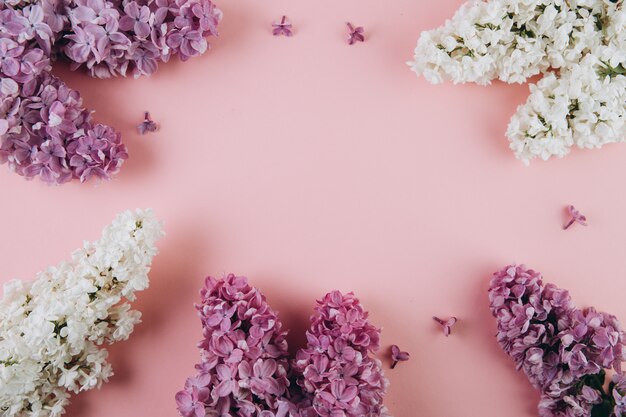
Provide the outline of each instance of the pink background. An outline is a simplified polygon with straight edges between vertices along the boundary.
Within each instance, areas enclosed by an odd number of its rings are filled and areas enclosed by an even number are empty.
[[[246,276],[265,293],[292,332],[290,340],[294,348],[301,344],[314,300],[333,288],[355,292],[371,312],[372,321],[383,328],[384,354],[393,342],[412,353],[411,360],[386,373],[391,383],[387,404],[395,416],[459,417],[536,416],[536,393],[494,342],[495,323],[489,315],[486,290],[491,273],[509,262],[523,262],[543,272],[548,280],[569,289],[580,306],[592,305],[626,319],[625,197],[624,189],[626,145],[613,145],[597,151],[576,151],[566,158],[525,167],[510,153],[504,132],[510,116],[527,95],[527,86],[496,84],[489,87],[441,85],[432,87],[406,68],[420,31],[438,26],[460,6],[462,0],[345,0],[340,2],[292,0],[222,0],[221,36],[207,55],[186,63],[170,62],[149,79],[93,80],[59,66],[56,71],[82,92],[87,105],[97,110],[97,119],[121,129],[132,156],[116,179],[107,183],[53,187],[25,180],[0,167],[2,189],[0,251],[3,260],[2,281],[17,277],[28,279],[40,270],[63,259],[85,239],[93,240],[118,212],[128,208],[152,207],[167,226],[153,269],[151,288],[136,302],[145,319],[128,342],[110,348],[116,376],[101,390],[75,396],[68,417],[176,416],[174,397],[199,357],[195,345],[202,335],[193,306],[205,275],[232,272]],[[589,217],[590,226],[562,231],[565,205],[573,203]],[[294,38],[272,38],[268,26],[284,12],[295,23]],[[159,133],[140,137],[133,130],[147,108],[163,126]],[[346,19],[366,27],[367,42],[350,47],[344,42]],[[461,318],[451,337],[445,339],[430,317],[434,314]]]

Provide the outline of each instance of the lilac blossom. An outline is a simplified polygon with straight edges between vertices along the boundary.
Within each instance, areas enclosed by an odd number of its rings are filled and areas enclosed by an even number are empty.
[[[65,49],[66,56],[76,63],[80,64],[88,61],[91,54],[98,61],[102,59],[97,43],[95,35],[92,31],[85,30],[78,26],[73,29],[74,33],[65,37],[70,41]]]
[[[153,132],[158,130],[158,124],[151,119],[150,113],[148,111],[144,112],[144,121],[140,124],[137,127],[138,133],[142,135],[143,135],[149,132]]]
[[[608,388],[608,392],[612,394],[614,403],[614,412],[615,416],[622,416],[626,415],[626,376],[622,373],[618,373],[613,375],[612,380]]]
[[[287,20],[287,16],[283,15],[280,22],[275,22],[272,24],[273,30],[272,29],[273,36],[278,36],[283,35],[289,37],[293,36],[292,28],[292,24]]]
[[[72,11],[71,16],[80,23],[90,23],[96,25],[102,25],[111,19],[116,21],[120,19],[120,14],[118,10],[109,6],[105,0],[76,0],[76,6]]]
[[[46,0],[41,2],[44,14],[44,21],[50,28],[54,35],[55,35],[62,31],[64,27],[68,24],[69,20],[65,7],[65,3],[64,0]]]
[[[451,334],[451,330],[453,326],[457,323],[458,319],[455,317],[451,317],[448,319],[444,320],[438,317],[434,316],[433,315],[433,320],[439,324],[442,327],[444,335],[447,337]]]
[[[516,362],[517,368],[525,373],[532,385],[542,393],[538,411],[541,417],[568,417],[593,415],[599,417],[622,416],[624,403],[623,396],[626,392],[621,366],[625,354],[624,333],[615,316],[597,311],[593,308],[579,309],[574,305],[568,292],[550,284],[544,284],[541,274],[522,265],[511,265],[495,273],[491,281],[489,291],[490,307],[497,323],[497,339],[501,347]],[[617,373],[614,381],[605,389],[607,373],[610,369]]]
[[[43,8],[39,5],[33,5],[24,8],[21,13],[14,17],[13,22],[21,26],[19,36],[22,39],[28,40],[36,38],[42,41],[47,45],[49,45],[49,40],[53,35],[49,26],[44,21],[44,13]]]
[[[175,398],[181,415],[185,417],[205,417],[205,407],[204,403],[208,398],[210,393],[208,389],[204,387],[199,388],[197,387],[192,387],[187,391],[181,391],[177,393]]]
[[[390,349],[391,351],[391,356],[392,360],[391,369],[394,369],[398,362],[403,361],[408,361],[411,355],[407,352],[401,351],[401,349],[396,345],[392,345]]]
[[[205,38],[203,37],[201,32],[188,27],[181,28],[183,29],[173,31],[167,38],[167,45],[172,48],[179,51],[180,59],[184,62],[191,57],[200,55],[204,53],[208,46]]]
[[[12,77],[18,74],[20,70],[20,63],[18,59],[24,53],[24,47],[13,41],[10,39],[4,38],[0,40],[0,62],[2,71],[5,76]]]
[[[346,23],[349,31],[348,36],[348,41],[349,45],[353,45],[357,42],[363,42],[365,41],[364,32],[364,28],[359,26],[355,27],[349,22]]]
[[[112,374],[111,364],[107,360],[107,346],[128,339],[141,315],[130,304],[137,296],[136,292],[149,288],[148,274],[154,257],[158,251],[154,243],[163,235],[161,222],[154,217],[151,209],[122,212],[103,232],[99,240],[85,243],[67,260],[46,268],[31,281],[14,280],[5,284],[0,304],[0,350],[2,357],[0,364],[0,408],[2,417],[59,417],[64,414],[72,395],[100,387]],[[55,144],[51,144],[45,153],[56,154]]]
[[[183,60],[203,53],[209,48],[205,37],[217,35],[217,26],[223,14],[208,0],[147,0],[143,1],[99,0],[41,0],[36,2],[18,1],[0,2],[0,90],[0,163],[6,163],[11,170],[27,178],[39,177],[48,183],[59,184],[74,179],[85,181],[92,177],[107,179],[117,172],[128,155],[118,133],[108,126],[92,124],[91,112],[83,107],[80,95],[51,74],[51,60],[68,59],[72,69],[85,68],[89,75],[100,78],[149,75],[155,72],[159,62],[166,62],[176,54]],[[153,131],[157,124],[147,119],[143,125],[146,131]]]
[[[563,227],[564,230],[566,230],[575,223],[585,226],[587,226],[587,218],[576,209],[572,204],[567,207],[567,211],[570,217],[570,220]]]

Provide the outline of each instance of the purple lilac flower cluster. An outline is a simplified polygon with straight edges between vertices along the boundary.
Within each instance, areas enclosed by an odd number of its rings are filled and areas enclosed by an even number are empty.
[[[208,46],[205,36],[214,35],[222,13],[208,0],[113,0],[42,0],[34,2],[26,0],[0,1],[0,163],[7,163],[10,169],[27,178],[39,177],[49,183],[60,184],[75,178],[84,181],[93,176],[105,179],[116,173],[128,155],[118,133],[109,127],[91,123],[91,112],[84,108],[79,93],[51,74],[50,60],[65,58],[71,61],[74,68],[84,66],[90,75],[102,78],[118,75],[149,75],[155,71],[158,61],[166,61],[177,53],[182,60],[204,53]]]
[[[385,416],[387,412],[383,404],[383,398],[388,383],[384,377],[380,361],[371,357],[369,353],[379,350],[380,330],[368,323],[368,314],[355,296],[351,293],[343,295],[338,291],[333,291],[317,302],[316,313],[311,319],[311,327],[307,334],[307,347],[298,351],[293,367],[297,377],[297,383],[310,398],[314,414],[324,417],[344,416],[349,417],[372,416]]]
[[[200,55],[207,50],[208,44],[205,38],[211,35],[217,35],[217,27],[222,15],[210,0],[77,0],[73,0],[63,29],[66,33],[58,49],[70,59],[74,68],[85,66],[92,77],[104,78],[131,73],[136,77],[143,75],[149,75],[156,71],[158,61],[166,62],[174,55],[178,55],[183,62],[191,57]]]
[[[318,302],[311,328],[307,335],[307,347],[299,351],[295,360],[290,363],[286,335],[276,314],[268,305],[263,295],[244,278],[230,275],[221,280],[208,277],[201,293],[202,303],[197,306],[203,327],[203,339],[200,345],[202,361],[196,366],[197,374],[187,380],[184,389],[175,395],[180,415],[184,417],[226,416],[251,417],[386,416],[382,400],[387,384],[379,361],[371,358],[370,353],[379,347],[380,331],[367,322],[367,313],[354,296],[333,292]]]
[[[202,303],[197,306],[202,323],[204,340],[199,344],[202,355],[201,363],[196,366],[197,375],[187,380],[184,390],[175,395],[181,415],[187,417],[204,417],[206,408],[216,410],[218,415],[257,416],[268,417],[277,415],[279,409],[285,409],[283,397],[287,395],[289,366],[286,335],[276,314],[269,306],[261,293],[247,283],[247,279],[230,274],[223,281],[208,277],[201,293]]]
[[[579,417],[592,415],[596,417],[626,416],[626,400],[622,398],[626,390],[626,376],[622,375],[621,364],[625,355],[625,335],[615,317],[592,308],[580,309],[575,306],[568,292],[551,284],[544,284],[541,274],[522,265],[508,266],[494,274],[489,289],[490,309],[497,322],[497,340],[505,352],[511,356],[521,370],[526,374],[533,386],[542,392],[538,410],[541,417]],[[616,373],[606,390],[606,374],[610,369]]]
[[[5,128],[0,145],[0,163],[7,163],[12,170],[27,178],[39,177],[46,182],[60,184],[75,178],[84,181],[93,176],[106,179],[118,171],[122,163],[128,156],[126,148],[121,142],[121,135],[108,126],[91,124],[91,113],[84,109],[79,93],[51,74],[46,72],[20,86],[22,96],[17,95],[5,97],[0,106]]]

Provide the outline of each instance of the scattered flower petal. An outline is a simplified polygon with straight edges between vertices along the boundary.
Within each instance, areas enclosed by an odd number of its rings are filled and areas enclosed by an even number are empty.
[[[273,35],[276,36],[284,35],[285,36],[290,37],[293,35],[292,30],[292,24],[288,21],[286,16],[283,15],[280,22],[275,22],[272,24],[273,30]]]
[[[577,223],[584,226],[587,226],[587,221],[586,216],[585,216],[578,211],[573,205],[568,205],[567,210],[571,218],[566,225],[563,226],[563,229],[566,230],[575,223]]]
[[[136,127],[139,133],[139,134],[143,135],[148,132],[152,132],[157,131],[159,127],[157,123],[152,120],[148,111],[147,110],[144,114],[144,121]]]
[[[84,107],[79,93],[51,74],[51,59],[64,57],[70,60],[72,69],[83,68],[93,77],[103,78],[132,75],[136,77],[151,74],[157,69],[158,62],[166,62],[176,54],[183,61],[206,52],[208,45],[206,37],[217,35],[216,27],[223,14],[208,0],[147,0],[143,1],[63,0],[7,0],[0,3],[0,164],[7,164],[11,170],[28,179],[38,177],[47,183],[60,184],[75,179],[83,182],[92,178],[109,179],[129,156],[119,133],[109,127],[92,123],[92,112]],[[150,131],[156,126],[148,120],[137,129],[142,133]]]
[[[451,334],[451,330],[458,320],[456,317],[450,317],[449,319],[445,320],[439,318],[435,316],[433,316],[433,320],[440,324],[442,326],[444,335],[447,337]]]
[[[246,278],[231,274],[220,280],[208,276],[201,292],[201,303],[196,307],[202,322],[204,340],[198,345],[202,351],[202,361],[196,367],[197,375],[188,379],[183,390],[176,395],[179,413],[185,417],[204,416],[208,409],[215,409],[222,415],[234,408],[253,406],[258,409],[276,412],[278,408],[278,401],[286,392],[289,383],[286,376],[289,368],[286,334],[276,313],[272,310],[259,290],[249,285]]]
[[[351,46],[357,42],[364,42],[365,39],[364,34],[364,28],[359,26],[357,27],[353,27],[353,26],[350,22],[346,22],[347,26],[349,30],[348,38],[348,42]]]
[[[624,0],[551,1],[537,0],[491,0],[465,2],[451,18],[438,28],[422,32],[417,43],[413,60],[408,63],[417,74],[434,84],[449,80],[456,84],[469,82],[485,85],[497,80],[512,84],[530,82],[530,94],[526,102],[518,107],[511,119],[506,133],[510,148],[518,159],[527,164],[536,159],[544,160],[568,155],[573,148],[585,149],[600,148],[606,144],[626,141],[626,59],[624,55],[626,48]]]
[[[489,290],[490,309],[497,322],[497,340],[501,347],[515,362],[518,368],[524,372],[533,386],[540,391],[539,415],[543,417],[597,416],[601,417],[622,416],[625,410],[626,378],[621,369],[626,349],[626,335],[615,316],[591,308],[580,309],[575,306],[568,292],[551,284],[544,284],[541,274],[522,265],[509,265],[493,275]],[[611,371],[617,372],[614,381],[610,385],[607,376]],[[604,405],[596,410],[598,404]]]
[[[380,341],[380,330],[372,325],[368,319],[368,313],[353,293],[343,294],[338,291],[333,291],[317,302],[316,313],[311,319],[311,327],[307,333],[308,347],[298,350],[293,368],[298,377],[297,382],[303,392],[314,393],[311,410],[304,406],[302,416],[336,416],[355,417],[372,416],[381,417],[387,415],[383,402],[387,384],[380,362],[369,354],[378,350]]]
[[[396,345],[392,345],[391,348],[391,352],[392,362],[391,369],[394,369],[398,362],[403,361],[408,361],[411,355],[407,352],[401,351],[399,347]]]

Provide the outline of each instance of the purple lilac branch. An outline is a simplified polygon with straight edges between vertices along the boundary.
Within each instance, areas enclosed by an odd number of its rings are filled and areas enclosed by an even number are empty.
[[[201,302],[197,307],[203,328],[203,339],[199,345],[202,352],[196,375],[188,379],[183,390],[176,394],[177,409],[182,417],[204,417],[208,414],[264,417],[371,416],[387,416],[382,400],[387,386],[380,363],[370,355],[379,347],[380,331],[367,322],[368,314],[352,294],[330,293],[318,301],[307,337],[307,347],[299,350],[292,361],[288,356],[286,333],[277,315],[266,302],[265,297],[244,278],[230,275],[222,280],[207,278],[201,294]]]
[[[495,273],[491,281],[489,291],[490,309],[497,322],[497,340],[504,351],[516,362],[517,368],[524,372],[534,387],[540,391],[539,413],[541,417],[574,417],[591,415],[597,417],[624,416],[625,403],[623,396],[626,392],[625,378],[621,368],[625,350],[624,333],[620,324],[614,316],[590,308],[580,309],[574,305],[568,292],[551,284],[544,284],[541,274],[522,265],[510,265]],[[606,373],[612,369],[616,375],[605,391]]]
[[[91,123],[91,111],[84,108],[80,94],[49,73],[51,59],[69,59],[74,69],[84,67],[91,76],[102,78],[120,75],[148,75],[156,71],[158,61],[165,62],[176,54],[183,60],[202,54],[208,47],[205,36],[216,35],[221,13],[209,0],[147,0],[142,2],[114,0],[42,0],[37,2],[7,1],[0,3],[0,163],[7,164],[11,170],[28,179],[38,177],[48,183],[59,184],[75,179],[85,181],[93,177],[107,179],[118,172],[128,155],[119,134],[109,127]]]

